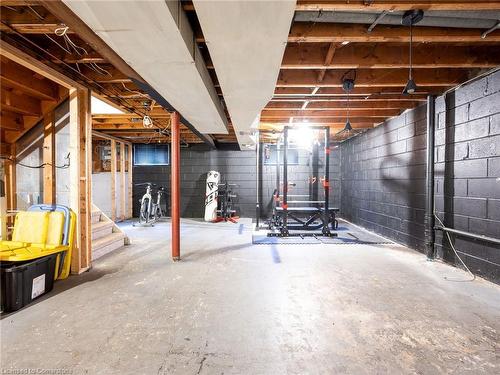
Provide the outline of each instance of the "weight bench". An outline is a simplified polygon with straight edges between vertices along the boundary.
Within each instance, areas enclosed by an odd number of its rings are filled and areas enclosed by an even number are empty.
[[[338,226],[338,222],[336,219],[336,213],[339,212],[339,208],[328,208],[328,215],[327,222],[325,222],[325,209],[322,207],[290,207],[286,210],[282,207],[275,207],[275,214],[276,216],[273,221],[274,226],[280,229],[280,233],[270,233],[268,235],[287,236],[291,234],[287,230],[299,230],[312,231],[322,229],[322,235],[329,236],[335,235],[330,232],[330,225],[332,230],[336,230]],[[310,234],[300,233],[296,235],[316,235],[316,233],[308,233]],[[285,213],[287,216],[287,223],[285,229],[284,220]],[[288,222],[288,220],[292,220],[292,222]]]

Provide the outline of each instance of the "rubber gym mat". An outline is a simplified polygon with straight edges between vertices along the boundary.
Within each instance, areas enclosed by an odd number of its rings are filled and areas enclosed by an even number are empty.
[[[351,230],[348,232],[343,232],[341,231],[337,232],[338,236],[336,237],[318,237],[321,243],[328,244],[377,244],[392,243],[392,242],[384,238],[366,231],[360,230]]]
[[[318,238],[314,237],[299,237],[295,236],[291,237],[268,237],[266,231],[262,231],[262,234],[258,233],[253,233],[252,238],[252,243],[255,244],[269,245],[270,244],[321,244],[321,242]]]

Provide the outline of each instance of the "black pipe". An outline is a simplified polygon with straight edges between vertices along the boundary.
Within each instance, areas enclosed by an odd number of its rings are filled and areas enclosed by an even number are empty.
[[[288,166],[287,162],[288,140],[288,127],[286,126],[284,127],[283,136],[284,149],[283,152],[283,201],[282,205],[283,211],[283,221],[281,230],[283,235],[288,235],[288,204],[287,200],[288,190]]]
[[[434,166],[435,132],[435,100],[433,95],[429,95],[427,99],[427,144],[426,149],[427,153],[426,158],[426,195],[425,218],[424,224],[425,226],[425,238],[426,254],[428,259],[434,259],[435,255],[434,245],[435,241],[435,235],[434,228],[435,224],[434,209]]]
[[[278,138],[276,145],[276,194],[275,198],[278,199],[280,196],[280,151],[280,138]]]
[[[258,130],[256,133],[256,227],[255,227],[257,232],[259,230],[260,220],[260,158],[260,134]]]
[[[325,126],[324,152],[325,150],[325,173],[323,185],[324,185],[324,210],[323,231],[322,229],[323,234],[330,234],[329,227],[328,227],[330,216],[329,206],[330,174],[329,162],[330,158],[330,128]]]
[[[500,246],[500,239],[483,235],[476,234],[451,228],[446,227],[442,226],[438,226],[433,229],[438,230],[440,230],[446,232],[452,233],[457,235],[471,238],[496,244]]]

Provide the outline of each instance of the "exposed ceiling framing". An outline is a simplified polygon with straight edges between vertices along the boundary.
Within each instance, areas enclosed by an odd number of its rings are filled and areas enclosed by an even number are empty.
[[[273,98],[261,113],[261,128],[278,130],[286,124],[304,123],[330,126],[334,134],[342,129],[346,121],[347,98],[341,82],[345,78],[355,78],[355,88],[351,91],[349,104],[351,125],[356,129],[368,129],[391,117],[425,102],[427,94],[439,94],[488,70],[500,66],[500,29],[493,29],[500,15],[500,1],[442,0],[438,1],[352,0],[298,0]],[[156,101],[130,79],[134,75],[101,52],[99,45],[89,45],[83,36],[70,27],[66,33],[75,44],[88,50],[80,55],[73,50],[65,51],[55,41],[65,47],[64,39],[54,33],[63,26],[61,21],[37,1],[2,1],[1,30],[3,39],[33,53],[40,59],[88,86],[105,98],[131,113],[121,118],[95,117],[94,126],[97,130],[124,137],[135,142],[168,141],[169,114]],[[413,39],[414,43],[413,66],[417,92],[409,97],[401,94],[408,77],[409,57],[408,49],[409,29],[396,23],[403,12],[410,9],[424,9],[426,21],[414,28]],[[5,85],[2,71],[2,96],[9,90],[9,104],[2,98],[2,132],[6,134],[6,126],[19,127],[19,117],[29,118],[36,109],[36,103],[31,99],[20,102],[18,95]],[[194,6],[191,1],[183,1],[183,6],[193,30],[198,47],[220,99],[224,104],[224,98]],[[230,114],[226,112],[229,123],[229,134],[211,136],[217,142],[237,142],[232,128]],[[203,141],[184,126],[181,134],[185,142],[194,143]],[[147,112],[156,123],[153,129],[143,129],[141,119]],[[35,93],[35,100],[50,100],[50,94]],[[34,90],[29,84],[24,86],[24,90]],[[19,112],[6,112],[4,108],[14,110]],[[56,4],[61,2],[42,2]],[[165,129],[161,134],[158,129]]]
[[[2,41],[16,47],[91,89],[102,98],[130,114],[130,119],[149,115],[153,120],[153,130],[144,128],[144,136],[129,139],[134,142],[146,142],[151,141],[169,142],[170,115],[167,110],[156,102],[149,94],[134,83],[132,79],[143,80],[124,61],[98,38],[93,35],[90,43],[88,30],[78,27],[79,18],[71,18],[69,22],[64,4],[57,1],[1,1],[1,21],[0,28]],[[235,136],[233,132],[219,138],[203,135],[191,131],[186,124],[181,124],[182,139],[183,143],[196,143],[209,142],[213,144],[213,139],[223,142]],[[20,125],[19,113],[15,116],[9,115],[7,111],[8,107],[2,103],[2,137],[2,141],[9,141],[15,138],[6,127],[20,126],[24,130],[28,128],[24,125]],[[4,85],[5,80],[2,73],[2,99],[8,100],[5,94],[10,91],[10,87]],[[14,103],[18,98],[10,92],[9,100]],[[71,46],[62,34],[66,34],[76,47]],[[22,78],[12,80],[18,85],[23,83]],[[55,16],[55,12],[64,18],[64,22]],[[47,94],[42,99],[50,100],[51,95]],[[44,91],[34,93],[39,96],[44,96]],[[28,83],[26,90],[34,91]],[[31,124],[34,120],[28,119],[27,123]],[[93,123],[99,123],[96,118]]]
[[[500,30],[493,29],[500,17],[500,1],[410,1],[352,0],[324,1],[318,0],[304,1],[298,0],[274,96],[261,114],[261,128],[278,130],[287,124],[330,125],[333,135],[344,128],[347,114],[347,96],[341,85],[345,77],[355,79],[355,88],[350,92],[349,111],[351,125],[356,129],[369,129],[406,110],[424,103],[428,94],[440,94],[488,70],[500,66]],[[419,90],[413,95],[409,96],[401,94],[408,79],[409,59],[409,28],[401,25],[402,12],[412,9],[423,9],[426,14],[421,24],[413,29],[413,76]],[[197,40],[202,46],[205,41],[201,30],[197,30]],[[195,8],[186,2],[185,9],[194,12]],[[212,63],[207,61],[209,68],[213,69]],[[349,135],[344,133],[339,140]]]

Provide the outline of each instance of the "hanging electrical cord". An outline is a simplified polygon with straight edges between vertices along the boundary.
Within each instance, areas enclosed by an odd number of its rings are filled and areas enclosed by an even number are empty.
[[[451,279],[445,276],[444,279],[450,281],[460,282],[473,281],[477,278],[476,277],[470,270],[459,255],[455,247],[452,242],[451,237],[449,233],[445,231],[445,234],[452,249],[455,255],[459,260],[466,270],[471,276],[472,278],[469,280],[463,280]],[[440,223],[443,228],[444,224],[435,212],[434,214],[436,220]]]

